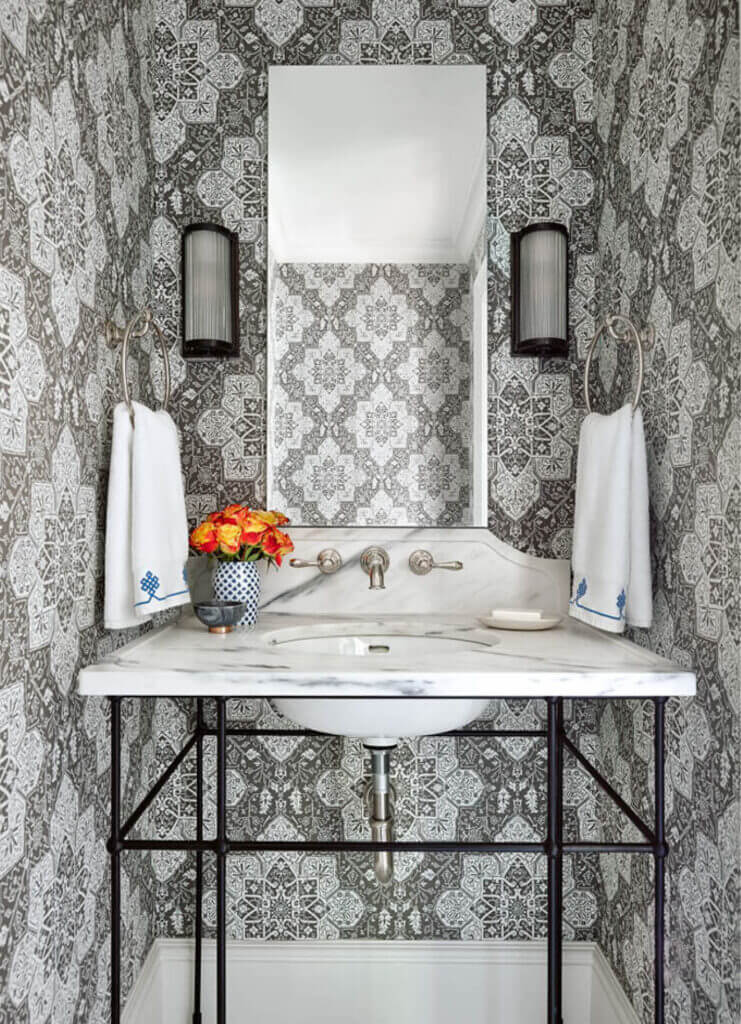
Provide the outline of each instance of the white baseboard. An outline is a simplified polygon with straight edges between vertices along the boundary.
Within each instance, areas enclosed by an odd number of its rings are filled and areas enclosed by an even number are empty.
[[[228,950],[228,1024],[456,1024],[544,1024],[546,1002],[546,948],[544,942],[470,941],[316,941],[284,942],[230,942]],[[153,945],[127,1003],[122,1024],[192,1024],[192,940],[157,939]],[[563,955],[564,1024],[639,1024],[638,1018],[598,946],[588,942],[566,942]],[[215,974],[215,944],[207,941],[204,945],[203,1024],[214,1024]]]

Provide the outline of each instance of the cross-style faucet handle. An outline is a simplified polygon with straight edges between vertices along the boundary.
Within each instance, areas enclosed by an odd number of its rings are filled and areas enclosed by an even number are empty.
[[[313,562],[297,558],[292,558],[289,563],[291,567],[298,568],[318,568],[321,573],[327,575],[336,573],[342,566],[342,559],[338,551],[334,549],[325,549],[320,551],[316,561]]]
[[[409,566],[411,571],[416,575],[426,575],[433,569],[444,569],[454,571],[459,571],[463,569],[463,563],[457,560],[442,562],[435,562],[431,553],[422,549],[413,552],[409,558]]]

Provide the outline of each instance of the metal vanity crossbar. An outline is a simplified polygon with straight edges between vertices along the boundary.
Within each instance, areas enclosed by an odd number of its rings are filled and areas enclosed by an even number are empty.
[[[547,740],[547,825],[545,838],[539,842],[488,842],[260,841],[230,838],[227,833],[226,810],[227,739],[239,736],[317,736],[308,730],[236,728],[227,726],[227,697],[196,698],[197,715],[195,732],[131,814],[121,822],[121,696],[111,696],[111,834],[108,846],[111,860],[111,1023],[121,1024],[121,855],[126,851],[188,851],[196,854],[194,1006],[192,1024],[201,1024],[203,855],[208,852],[216,857],[216,1024],[226,1024],[226,856],[231,853],[282,851],[495,853],[510,852],[539,854],[547,856],[548,966],[547,1024],[562,1024],[562,870],[564,854],[595,853],[631,853],[652,855],[655,866],[654,919],[655,991],[655,1024],[664,1023],[664,930],[666,841],[665,837],[664,720],[666,697],[654,697],[655,810],[653,828],[649,827],[584,755],[566,733],[563,720],[563,697],[547,697],[547,729],[464,729],[447,732],[444,736],[485,737],[539,737]],[[563,842],[563,757],[567,750],[636,827],[645,839],[635,843]],[[196,838],[192,840],[129,839],[131,831],[194,747],[196,755]],[[216,736],[216,839],[203,839],[203,738]],[[216,728],[208,727],[204,715],[204,698],[216,701]]]

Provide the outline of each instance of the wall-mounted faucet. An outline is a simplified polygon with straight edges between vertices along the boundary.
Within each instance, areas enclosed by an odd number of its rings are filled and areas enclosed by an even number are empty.
[[[385,589],[384,573],[388,570],[390,562],[388,554],[383,548],[377,546],[373,546],[366,549],[361,555],[360,562],[362,569],[369,575],[370,579],[369,589],[374,590],[381,589]]]

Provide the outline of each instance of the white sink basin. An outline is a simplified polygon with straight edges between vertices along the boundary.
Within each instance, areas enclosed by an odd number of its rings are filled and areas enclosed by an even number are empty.
[[[385,699],[364,698],[310,699],[275,698],[272,702],[278,712],[302,727],[324,733],[360,738],[369,746],[394,746],[401,736],[431,735],[462,727],[482,714],[488,703],[486,699],[433,699],[412,697]],[[463,654],[488,653],[498,642],[496,638],[470,638],[433,632],[428,628],[399,623],[389,624],[374,622],[365,629],[353,623],[280,630],[266,639],[269,646],[307,655],[323,655],[333,658],[327,670],[332,677],[343,675],[335,659],[346,657],[356,662],[357,667],[348,666],[345,672],[363,671],[360,659],[367,659],[376,668],[386,664],[396,672],[408,666],[411,674],[420,658],[434,658],[437,666],[447,659],[454,668],[456,658]]]
[[[464,650],[489,649],[488,643],[456,637],[371,633],[355,633],[348,635],[309,636],[272,640],[271,644],[299,652],[358,657],[412,657],[420,655],[459,653]]]

